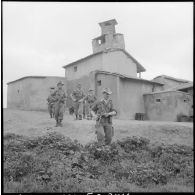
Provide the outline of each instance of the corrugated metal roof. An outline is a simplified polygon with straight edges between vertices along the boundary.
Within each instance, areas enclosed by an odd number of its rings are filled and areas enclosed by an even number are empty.
[[[52,76],[26,76],[21,78],[20,78],[13,81],[8,82],[7,85],[11,84],[12,83],[25,79],[32,78],[44,78],[51,77],[60,78],[64,78],[66,77]]]
[[[127,55],[130,59],[132,59],[135,64],[136,64],[137,68],[137,73],[143,72],[147,70],[134,58],[125,50],[123,49],[117,48],[115,49],[110,49],[103,51],[98,52],[87,56],[71,63],[64,66],[63,67],[63,68],[67,68],[68,67],[76,64],[80,62],[93,57],[100,54],[111,52],[117,51],[121,51]]]

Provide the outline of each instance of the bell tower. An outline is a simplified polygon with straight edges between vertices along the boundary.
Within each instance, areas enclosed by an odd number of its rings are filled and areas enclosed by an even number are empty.
[[[95,53],[109,49],[119,48],[121,49],[125,49],[124,37],[123,34],[117,33],[116,33],[115,29],[115,25],[117,25],[118,24],[116,20],[114,19],[102,22],[99,23],[99,24],[101,28],[101,36],[97,37],[92,40],[92,43],[93,53]]]

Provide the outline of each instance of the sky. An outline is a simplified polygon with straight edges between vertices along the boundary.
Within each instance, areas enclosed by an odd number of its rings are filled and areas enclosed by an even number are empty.
[[[62,66],[91,54],[92,54],[92,46],[91,42],[93,38],[100,36],[101,30],[98,23],[111,19],[116,19],[118,23],[116,27],[116,32],[124,34],[125,44],[125,49],[139,62],[145,67],[146,72],[142,73],[142,78],[150,80],[159,75],[168,75],[174,77],[193,81],[193,2],[139,2],[135,3],[125,2],[98,2],[35,2],[3,2],[3,86],[3,99],[5,108],[7,104],[7,83],[25,76],[65,76],[65,72]]]

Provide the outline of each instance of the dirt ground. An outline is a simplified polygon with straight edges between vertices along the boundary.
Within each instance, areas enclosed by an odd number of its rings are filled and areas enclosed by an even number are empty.
[[[95,120],[90,121],[86,120],[79,121],[75,121],[73,116],[66,114],[63,121],[63,127],[55,127],[55,120],[50,118],[48,112],[27,111],[4,109],[3,115],[4,119],[4,133],[13,133],[32,137],[33,136],[38,136],[46,134],[48,132],[58,132],[73,139],[77,139],[83,144],[96,140],[94,131]],[[151,143],[155,142],[169,144],[179,144],[193,146],[193,123],[185,122],[167,122],[145,121],[123,120],[119,120],[115,119],[113,121],[115,132],[114,136],[113,141],[119,139],[129,136],[141,136],[149,139]]]

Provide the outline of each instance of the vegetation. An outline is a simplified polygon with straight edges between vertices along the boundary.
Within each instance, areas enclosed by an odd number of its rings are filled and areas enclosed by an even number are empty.
[[[3,171],[4,179],[4,192],[24,193],[28,192],[107,192],[111,191],[118,192],[176,192],[190,192],[194,191],[193,186],[194,181],[193,158],[193,148],[182,145],[176,145],[150,144],[149,140],[141,137],[128,137],[122,140],[112,143],[110,147],[99,148],[96,143],[90,143],[84,146],[80,144],[77,140],[72,141],[71,139],[56,133],[48,133],[47,135],[31,139],[26,137],[13,134],[4,134],[4,167]]]

